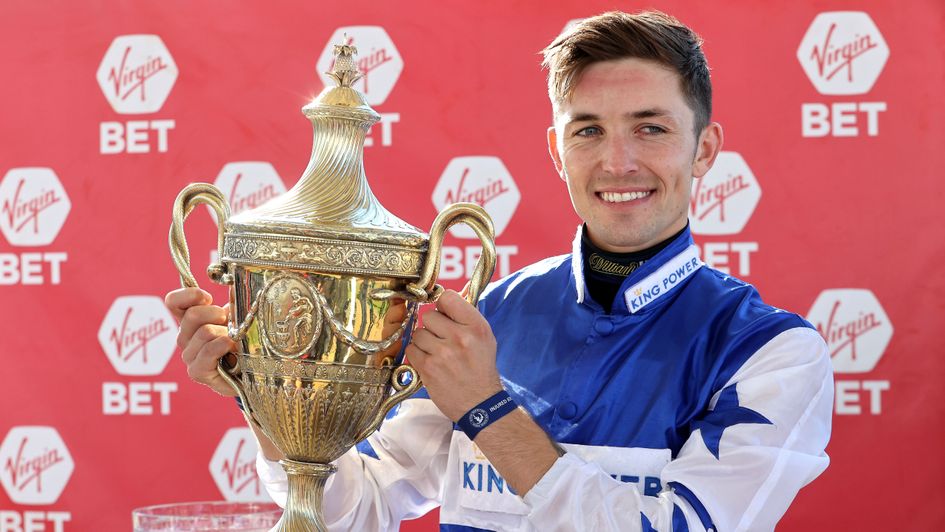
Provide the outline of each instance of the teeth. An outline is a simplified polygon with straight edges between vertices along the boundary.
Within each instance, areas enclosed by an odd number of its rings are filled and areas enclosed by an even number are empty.
[[[639,199],[649,195],[651,191],[641,191],[639,192],[627,192],[623,193],[609,192],[603,192],[599,194],[604,201],[611,202],[624,202]]]

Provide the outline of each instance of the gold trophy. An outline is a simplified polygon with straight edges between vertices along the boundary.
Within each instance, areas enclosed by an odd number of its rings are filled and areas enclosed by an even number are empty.
[[[182,223],[196,205],[207,204],[217,215],[219,261],[208,266],[210,280],[230,287],[229,335],[240,346],[233,365],[222,360],[218,371],[241,398],[246,418],[264,432],[287,458],[280,461],[288,476],[289,490],[285,512],[275,531],[326,531],[320,514],[324,484],[335,468],[330,464],[377,429],[389,410],[421,388],[419,374],[403,360],[403,348],[415,326],[419,304],[434,301],[443,290],[436,282],[444,232],[454,223],[467,223],[480,238],[483,250],[468,286],[467,299],[473,304],[492,275],[495,264],[494,231],[491,219],[480,206],[466,202],[450,205],[435,218],[429,236],[388,212],[373,195],[363,171],[363,146],[367,130],[381,118],[352,85],[361,76],[353,60],[354,46],[335,45],[335,62],[330,75],[335,82],[301,110],[314,126],[314,142],[310,161],[298,183],[284,195],[231,218],[223,192],[209,184],[193,184],[182,190],[175,202],[169,238],[171,252],[184,287],[196,287]]]

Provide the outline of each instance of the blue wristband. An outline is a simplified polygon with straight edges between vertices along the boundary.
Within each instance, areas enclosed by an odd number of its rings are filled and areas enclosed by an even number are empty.
[[[515,410],[518,406],[508,393],[504,390],[502,390],[471,409],[457,421],[457,426],[472,440],[484,429],[507,414]]]

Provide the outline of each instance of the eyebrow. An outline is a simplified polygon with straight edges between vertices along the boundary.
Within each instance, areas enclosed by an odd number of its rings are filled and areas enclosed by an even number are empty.
[[[651,108],[639,110],[631,113],[630,112],[623,114],[624,117],[632,119],[642,119],[658,117],[665,117],[672,118],[672,114],[667,110],[658,107],[654,108]],[[576,122],[591,121],[596,121],[600,119],[600,117],[593,113],[578,113],[571,118],[568,122],[568,124]]]

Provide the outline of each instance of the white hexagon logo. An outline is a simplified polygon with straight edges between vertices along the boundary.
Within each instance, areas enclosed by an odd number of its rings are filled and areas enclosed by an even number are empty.
[[[340,44],[354,45],[359,53],[355,59],[362,76],[353,86],[365,95],[367,102],[372,105],[382,105],[393,89],[403,69],[404,63],[393,42],[382,26],[347,26],[336,29],[326,45],[317,63],[318,73],[325,86],[334,86],[335,82],[326,74],[334,68],[334,46]]]
[[[0,183],[0,229],[11,246],[41,246],[51,244],[59,233],[71,208],[70,199],[52,168],[34,167],[10,169]]]
[[[262,485],[255,468],[257,452],[257,444],[249,428],[244,427],[229,429],[221,440],[209,464],[209,470],[219,490],[227,501],[246,502],[271,502],[269,495]]]
[[[889,56],[889,49],[881,33],[867,13],[851,11],[819,13],[805,34],[797,51],[797,57],[808,77],[819,93],[826,95],[850,95],[865,94],[871,89],[881,73]]]
[[[694,179],[690,199],[689,217],[692,233],[702,235],[730,235],[740,233],[751,217],[761,197],[761,187],[741,155],[735,152],[722,151],[718,156],[713,166],[707,174],[700,178]]]
[[[43,505],[55,503],[63,492],[74,469],[74,463],[68,449],[55,428],[46,426],[18,426],[11,429],[0,446],[0,482],[11,500],[16,504],[31,505]]]
[[[866,289],[827,289],[820,294],[808,312],[807,320],[812,323],[826,340],[835,373],[865,373],[871,371],[880,360],[893,334],[893,326],[881,305],[873,293]]]
[[[286,188],[282,179],[271,164],[267,162],[247,162],[228,162],[221,170],[213,184],[223,192],[229,203],[231,215],[235,215],[247,210],[258,207],[269,200],[286,192]]]
[[[458,202],[473,202],[483,207],[492,219],[495,227],[496,237],[500,236],[508,225],[520,201],[520,193],[514,180],[500,159],[493,156],[464,156],[452,159],[443,172],[432,194],[432,200],[439,213],[448,205]],[[457,224],[450,228],[451,234],[457,238],[478,239],[473,230],[465,225]]]
[[[142,376],[157,375],[163,372],[176,347],[176,322],[165,306],[163,300],[156,296],[121,296],[114,301],[104,319],[98,332],[98,341],[118,374],[130,376]]]
[[[98,69],[96,77],[103,93],[115,112],[121,114],[137,114],[157,112],[164,104],[178,76],[178,69],[170,53],[159,36],[138,34],[120,36],[115,38],[106,52]]]

